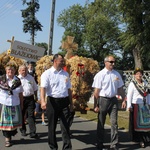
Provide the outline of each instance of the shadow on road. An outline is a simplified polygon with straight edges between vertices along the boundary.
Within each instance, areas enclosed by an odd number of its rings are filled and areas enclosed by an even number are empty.
[[[71,130],[72,134],[72,139],[75,139],[84,143],[87,145],[92,145],[94,146],[82,149],[83,150],[95,150],[96,148],[96,127],[95,130],[87,130],[89,131],[83,130]],[[138,143],[135,143],[130,140],[130,136],[128,132],[123,129],[119,129],[118,132],[119,130],[119,150],[135,150],[142,149],[140,148]],[[105,129],[105,141],[104,143],[105,147],[109,149],[110,147],[110,127],[109,127]],[[83,122],[87,122],[87,124],[92,120],[83,120],[79,121],[80,120],[73,122],[75,123],[79,123],[80,125],[81,121],[83,124]]]

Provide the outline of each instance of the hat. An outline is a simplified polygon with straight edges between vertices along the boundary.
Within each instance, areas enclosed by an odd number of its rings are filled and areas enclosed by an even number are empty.
[[[142,76],[143,74],[143,70],[140,68],[136,68],[134,71],[134,76],[137,72],[141,72]]]

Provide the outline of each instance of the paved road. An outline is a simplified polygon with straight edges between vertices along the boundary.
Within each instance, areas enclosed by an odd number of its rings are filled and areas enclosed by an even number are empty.
[[[71,128],[72,134],[72,142],[73,150],[96,150],[95,146],[96,138],[96,123],[93,121],[85,120],[76,116],[74,120],[74,122]],[[37,121],[37,133],[39,134],[40,138],[41,139],[32,139],[28,137],[30,136],[22,137],[19,131],[15,138],[14,136],[12,142],[15,143],[11,146],[13,147],[5,148],[4,142],[4,138],[2,134],[2,132],[0,132],[0,150],[45,150],[49,150],[49,148],[47,142],[47,126],[42,126],[41,123],[41,119],[38,118]],[[119,130],[120,148],[119,150],[142,150],[137,143],[130,142],[128,133],[123,130]],[[110,142],[110,127],[108,126],[106,126],[106,138],[105,145],[108,149],[109,148]],[[62,143],[60,130],[59,125],[59,123],[58,122],[57,129],[57,137],[59,149],[60,150],[62,149]],[[145,150],[149,150],[150,148],[150,146],[149,146],[145,148]]]

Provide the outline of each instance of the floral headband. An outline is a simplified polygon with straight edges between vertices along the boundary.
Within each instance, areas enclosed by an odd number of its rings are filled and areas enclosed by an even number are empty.
[[[134,76],[137,72],[141,72],[142,76],[143,74],[143,70],[140,68],[136,68],[134,71]]]

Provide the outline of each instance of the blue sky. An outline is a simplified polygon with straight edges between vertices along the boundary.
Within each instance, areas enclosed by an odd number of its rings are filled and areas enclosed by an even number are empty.
[[[21,9],[25,9],[27,7],[22,5],[22,0],[0,0],[0,53],[4,52],[5,51],[10,48],[10,43],[6,41],[8,40],[12,40],[13,35],[15,40],[30,44],[30,37],[29,33],[24,33],[22,27],[23,29],[23,25],[22,21],[23,19],[21,16]],[[35,40],[36,43],[40,43],[43,42],[48,43],[49,39],[49,38],[50,16],[52,0],[39,0],[40,8],[39,12],[36,14],[37,18],[41,23],[43,26],[42,31],[38,31]],[[56,20],[61,11],[68,8],[73,5],[76,4],[84,5],[86,1],[87,0],[56,0],[55,13],[55,17],[53,37],[53,46],[52,50],[54,54],[61,50],[58,49],[61,45],[61,41],[60,43],[64,30],[65,29],[59,26],[58,27]],[[89,0],[90,3],[94,0]]]

